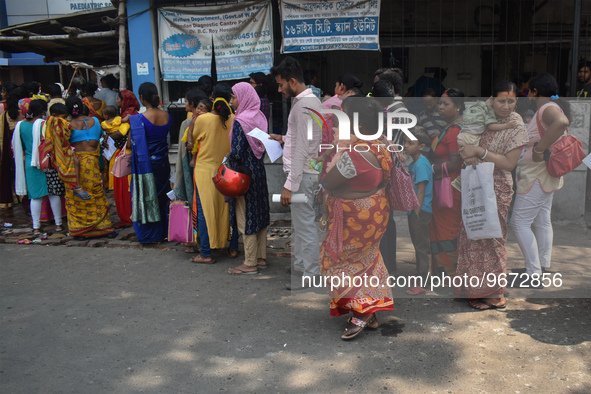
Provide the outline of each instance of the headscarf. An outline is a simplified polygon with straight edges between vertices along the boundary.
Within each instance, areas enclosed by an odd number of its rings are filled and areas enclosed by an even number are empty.
[[[19,110],[24,118],[26,118],[26,113],[28,112],[29,106],[32,100],[31,98],[23,98],[18,101],[18,106]]]
[[[238,107],[236,110],[234,121],[240,123],[250,146],[257,159],[261,159],[265,151],[264,144],[259,140],[247,134],[257,127],[268,134],[268,124],[264,115],[260,110],[260,99],[254,88],[249,83],[241,82],[231,88],[238,102]],[[229,137],[232,142],[233,131],[233,127]]]
[[[122,90],[120,93],[122,97],[122,103],[120,109],[120,117],[124,117],[127,115],[136,115],[139,111],[140,105],[136,97],[132,91],[128,90]]]

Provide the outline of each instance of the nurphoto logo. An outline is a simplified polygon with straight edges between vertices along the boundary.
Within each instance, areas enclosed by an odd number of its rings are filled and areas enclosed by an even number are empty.
[[[386,129],[385,135],[388,141],[392,141],[394,133],[399,131],[403,133],[411,140],[417,140],[410,130],[417,124],[417,120],[416,116],[410,113],[403,112],[393,113],[388,111],[385,115],[386,118],[384,122],[384,111],[375,112],[377,119],[377,130],[371,134],[364,134],[359,131],[359,120],[360,116],[359,112],[354,111],[352,121],[349,116],[341,110],[335,109],[327,109],[315,110],[308,107],[304,107],[308,112],[303,112],[309,116],[307,126],[307,137],[309,140],[313,139],[313,133],[314,121],[322,129],[329,129],[328,123],[323,115],[330,114],[333,118],[333,124],[338,126],[338,131],[335,136],[337,141],[343,142],[351,139],[352,132],[358,139],[366,141],[374,141],[380,138],[384,133],[384,129]],[[370,150],[367,145],[346,146],[340,143],[337,145],[332,143],[328,144],[320,144],[320,152],[335,148],[339,151],[346,150],[351,151],[352,149],[361,152]],[[371,144],[379,149],[386,149],[390,152],[403,152],[403,146],[399,144],[392,143],[388,144]],[[365,114],[362,116],[369,116]]]

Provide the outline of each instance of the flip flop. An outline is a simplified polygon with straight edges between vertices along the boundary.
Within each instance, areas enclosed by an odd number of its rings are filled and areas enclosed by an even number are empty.
[[[506,308],[506,303],[502,305],[496,305],[480,299],[476,300],[473,300],[469,302],[470,306],[474,308],[475,309],[482,311],[492,309],[502,309]],[[472,301],[476,301],[486,306],[488,307],[486,308],[478,308],[478,307],[474,305]]]
[[[73,192],[74,196],[75,196],[83,200],[87,200],[91,198],[91,196],[85,190],[81,192],[78,192],[74,190]]]
[[[233,275],[251,275],[258,274],[258,270],[250,271],[246,271],[240,268],[236,267],[234,268],[229,268],[228,270],[228,274]]]
[[[408,290],[406,292],[407,295],[417,296],[418,295],[422,295],[428,293],[428,290],[422,288],[417,286],[413,287],[412,287]]]
[[[212,258],[210,261],[205,260],[205,257],[200,254],[197,255],[190,259],[191,262],[201,264],[213,264],[215,263],[215,259]]]
[[[231,258],[237,258],[240,254],[241,253],[237,250],[232,250],[229,248],[227,248],[227,251]]]
[[[258,263],[257,262],[257,267],[260,269],[265,269],[269,268],[269,263],[265,262],[265,263],[266,264],[262,265]]]

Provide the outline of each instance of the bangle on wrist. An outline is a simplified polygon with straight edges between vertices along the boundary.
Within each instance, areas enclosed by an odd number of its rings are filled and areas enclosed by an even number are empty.
[[[542,154],[545,152],[542,152],[544,151],[540,152],[535,149],[535,147],[534,145],[533,152],[538,154]]]
[[[486,157],[488,153],[488,149],[484,148],[484,153],[482,157],[481,155],[481,160],[485,160]]]

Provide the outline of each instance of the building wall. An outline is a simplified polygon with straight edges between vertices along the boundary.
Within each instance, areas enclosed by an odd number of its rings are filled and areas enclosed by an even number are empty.
[[[139,100],[138,87],[145,82],[150,82],[154,83],[158,86],[157,80],[160,79],[155,77],[154,56],[154,45],[152,37],[152,31],[151,22],[152,14],[150,11],[142,12],[150,8],[150,0],[128,0],[127,5],[127,16],[135,15],[128,18],[128,31],[130,55],[129,63],[133,88],[136,96]],[[147,68],[142,68],[142,70],[147,69],[148,75],[142,74],[142,71],[138,72],[138,64],[143,66],[147,64]]]

